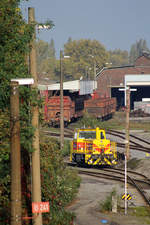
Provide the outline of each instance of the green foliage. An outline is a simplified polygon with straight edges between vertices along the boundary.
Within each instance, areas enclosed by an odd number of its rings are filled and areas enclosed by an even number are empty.
[[[138,207],[133,207],[128,210],[130,215],[138,217],[138,219],[140,219],[143,223],[150,224],[150,211],[148,207],[140,206]]]
[[[130,62],[131,63],[133,64],[135,62],[136,58],[137,58],[143,54],[143,52],[145,52],[150,53],[150,50],[148,49],[146,40],[140,39],[140,40],[136,42],[136,43],[131,46],[129,58]]]
[[[63,163],[63,158],[61,153],[59,149],[59,146],[55,139],[50,139],[46,138],[41,145],[41,165],[42,187],[42,195],[43,201],[49,201],[50,203],[50,213],[48,214],[44,214],[44,224],[48,224],[57,225],[59,224],[64,225],[71,224],[72,218],[73,220],[73,215],[66,211],[65,210],[65,206],[72,200],[76,193],[80,183],[80,179],[77,176],[76,172],[72,171],[71,170],[66,168]]]
[[[100,205],[100,209],[102,212],[111,211],[112,209],[112,196],[115,195],[116,195],[116,191],[114,190],[106,197],[105,201],[103,201]]]
[[[69,39],[67,43],[64,46],[64,54],[70,56],[70,58],[68,61],[72,67],[69,69],[64,66],[64,74],[72,74],[72,77],[75,79],[79,79],[82,75],[82,77],[86,78],[88,72],[88,78],[89,76],[92,80],[94,77],[94,65],[95,63],[98,68],[102,68],[105,64],[108,58],[108,54],[106,51],[105,47],[96,40],[83,39],[71,41],[73,40]]]
[[[127,51],[123,51],[119,49],[116,49],[112,51],[109,51],[109,61],[111,64],[111,66],[119,66],[128,65],[129,63],[128,57],[128,53]]]
[[[0,39],[0,80],[0,108],[3,109],[7,106],[9,106],[10,86],[9,88],[10,79],[15,78],[23,78],[27,76],[27,68],[25,65],[25,57],[27,53],[29,50],[29,46],[28,44],[31,39],[33,28],[32,26],[27,25],[23,19],[22,18],[21,12],[18,6],[21,1],[17,0],[9,1],[1,0],[0,3],[0,28],[1,32]]]
[[[26,63],[27,54],[29,53],[29,44],[31,40],[35,24],[29,25],[23,20],[20,9],[18,8],[21,0],[0,0],[0,28],[1,32],[0,39],[0,48],[1,52],[0,57],[0,212],[1,216],[0,221],[1,224],[9,224],[10,216],[10,113],[10,80],[13,78],[24,78],[29,77],[28,70]],[[79,185],[79,181],[75,173],[72,172],[64,167],[59,149],[59,145],[56,141],[46,142],[41,145],[42,195],[43,201],[45,200],[50,201],[50,209],[51,207],[50,215],[45,215],[45,224],[61,224],[63,225],[70,224],[73,217],[73,215],[65,211],[64,207],[68,204],[74,196]],[[29,214],[29,209],[31,209],[31,198],[30,193],[31,189],[30,178],[30,153],[33,152],[32,141],[34,134],[34,129],[31,124],[32,116],[32,107],[41,105],[37,90],[32,90],[28,87],[19,87],[20,99],[20,112],[21,144],[22,166],[21,170],[22,174],[22,196],[24,211],[27,210]],[[44,51],[42,57],[46,56]]]
[[[141,217],[145,217],[150,215],[150,211],[149,208],[142,206],[138,206],[140,207],[134,207],[132,208],[133,214],[134,215]]]
[[[2,112],[0,109],[0,214],[4,216],[2,217],[1,215],[0,224],[3,217],[7,218],[8,215],[10,210],[10,199],[9,201],[10,195],[10,159],[9,161],[10,155],[9,157],[10,153],[9,148],[10,148],[9,143],[10,136],[9,127],[9,113],[8,111]]]
[[[38,75],[39,79],[44,78],[50,78],[51,80],[55,78],[54,74],[56,62],[55,53],[55,48],[53,38],[50,43],[50,44],[41,40],[40,40],[36,42],[37,58],[37,67]]]
[[[78,124],[79,124],[79,127],[85,127],[85,128],[89,127],[94,128],[98,126],[103,127],[101,125],[103,124],[95,118],[91,116],[86,112],[85,114],[84,112],[84,115],[82,119],[80,120]]]
[[[64,157],[69,155],[70,153],[70,141],[69,140],[65,140],[64,143],[64,148],[62,150],[62,156]]]
[[[27,55],[29,51],[29,43],[31,39],[33,31],[33,26],[28,25],[23,19],[19,6],[21,0],[0,0],[0,28],[1,32],[0,39],[0,52],[1,50],[0,59],[0,208],[1,220],[0,224],[9,224],[10,214],[10,80],[13,78],[22,78],[31,77],[28,73],[28,69],[25,61]],[[29,100],[32,98],[33,94],[28,87],[19,87],[20,97],[20,111],[21,143],[21,150],[26,152],[26,155],[28,155],[28,150],[33,151],[31,144],[34,133],[31,125],[31,121],[28,116],[31,115],[32,100],[29,106]]]

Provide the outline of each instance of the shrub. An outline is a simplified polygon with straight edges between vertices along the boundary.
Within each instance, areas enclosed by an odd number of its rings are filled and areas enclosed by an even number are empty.
[[[65,210],[65,206],[73,199],[78,189],[80,183],[80,179],[77,177],[77,173],[76,172],[69,169],[64,166],[63,159],[58,143],[53,139],[48,139],[41,143],[41,165],[42,187],[42,200],[45,201],[49,201],[50,203],[50,213],[44,214],[43,213],[44,220],[43,224],[47,224],[58,225],[58,224],[65,225],[70,224],[73,219],[74,215],[72,213],[68,212]]]
[[[81,127],[85,127],[85,128],[89,127],[94,128],[99,125],[100,125],[100,121],[97,121],[99,120],[91,116],[87,113],[86,114],[85,112],[83,117],[79,122],[79,126]]]
[[[103,212],[107,211],[111,211],[112,209],[112,196],[115,195],[116,195],[116,191],[114,190],[106,197],[105,201],[103,201],[100,205],[100,210]]]
[[[64,147],[62,151],[62,156],[68,156],[70,153],[70,141],[69,140],[65,140],[64,143]]]

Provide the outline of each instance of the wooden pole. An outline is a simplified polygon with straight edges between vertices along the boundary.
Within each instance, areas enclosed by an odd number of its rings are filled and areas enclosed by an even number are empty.
[[[32,202],[41,202],[41,188],[40,169],[40,155],[39,136],[39,113],[38,106],[34,106],[32,110],[32,124],[35,129],[34,137],[33,141],[32,145],[33,144],[34,151],[32,154]],[[33,90],[37,91],[37,87],[38,83],[37,81],[36,62],[36,53],[35,42],[36,36],[34,31],[33,37],[33,41],[29,44],[31,44],[31,49],[29,57],[29,69],[31,74],[34,79],[34,84],[31,86]],[[34,8],[30,8],[28,9],[29,23],[31,23],[35,22]],[[41,214],[37,214],[39,215],[33,217],[33,221],[34,225],[42,225],[42,216]]]
[[[63,149],[64,145],[64,109],[63,94],[63,64],[62,66],[63,62],[62,64],[63,57],[63,53],[61,49],[60,51],[60,146],[61,150]]]
[[[19,88],[18,82],[11,82],[11,87],[10,106],[10,123],[11,143],[11,225],[20,225],[22,224],[21,219],[21,162],[20,143],[20,130],[19,111],[19,95],[18,86]]]

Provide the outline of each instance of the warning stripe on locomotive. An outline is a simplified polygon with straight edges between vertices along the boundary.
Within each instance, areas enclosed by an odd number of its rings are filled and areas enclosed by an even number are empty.
[[[94,145],[93,142],[85,142],[87,143],[83,142],[73,142],[73,148],[74,152],[76,149],[76,151],[81,150],[92,150],[96,151],[100,153],[106,153],[104,152],[110,149],[110,144],[108,144],[105,146],[98,147],[95,143]]]

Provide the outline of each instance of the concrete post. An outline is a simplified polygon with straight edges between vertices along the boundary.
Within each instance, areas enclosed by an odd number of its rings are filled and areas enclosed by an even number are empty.
[[[41,188],[40,169],[40,155],[39,136],[39,113],[38,106],[34,106],[32,110],[32,124],[35,129],[34,137],[32,145],[33,145],[34,151],[32,154],[32,202],[41,202]],[[35,40],[36,36],[34,31],[33,37],[33,41],[29,44],[31,44],[31,49],[29,57],[29,64],[30,72],[32,76],[34,79],[34,84],[30,87],[34,90],[37,90],[37,86],[38,84],[37,80],[36,63],[36,57]],[[31,23],[35,22],[34,8],[30,8],[28,9],[29,23]],[[36,215],[38,216],[33,217],[33,219],[34,225],[42,225],[42,215],[40,214]]]

